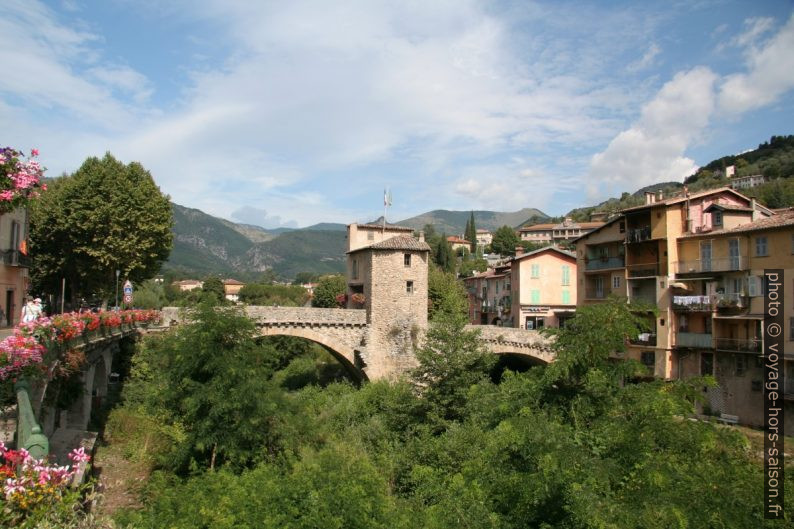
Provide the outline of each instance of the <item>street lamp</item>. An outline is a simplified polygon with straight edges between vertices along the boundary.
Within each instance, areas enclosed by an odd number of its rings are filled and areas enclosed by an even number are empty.
[[[116,268],[115,272],[116,278],[116,285],[115,302],[115,306],[114,310],[118,311],[119,303],[118,294],[120,270]]]

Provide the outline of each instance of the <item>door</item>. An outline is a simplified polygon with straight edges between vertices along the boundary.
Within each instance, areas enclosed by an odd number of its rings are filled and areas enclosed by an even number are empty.
[[[739,239],[732,239],[728,241],[729,243],[729,260],[730,270],[740,270],[739,244]]]
[[[6,294],[5,309],[5,314],[2,320],[2,325],[7,326],[13,326],[13,316],[15,311],[14,300],[14,290],[7,290]]]
[[[711,264],[712,252],[711,241],[703,241],[700,245],[701,271],[707,272],[712,270]]]
[[[598,275],[595,279],[595,297],[599,299],[604,297],[604,278]]]

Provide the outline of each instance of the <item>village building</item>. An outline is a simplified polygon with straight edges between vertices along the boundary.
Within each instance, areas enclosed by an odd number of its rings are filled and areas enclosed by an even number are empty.
[[[562,223],[544,223],[523,227],[518,230],[518,234],[521,240],[538,244],[565,244],[603,225],[603,222],[598,221],[584,222],[578,223],[567,217]]]
[[[27,210],[23,208],[18,208],[10,212],[0,215],[0,249],[2,249],[2,260],[0,264],[0,285],[4,291],[0,300],[0,327],[10,327],[19,323],[25,294],[29,286],[29,258],[27,254]]]
[[[512,308],[510,263],[508,262],[489,269],[482,273],[464,279],[464,284],[468,295],[469,317],[469,323],[477,325],[492,325],[513,326],[511,312]]]
[[[489,230],[480,228],[476,230],[476,237],[477,247],[484,250],[488,246],[490,245],[493,239],[493,235]]]
[[[239,281],[232,279],[226,279],[222,281],[224,289],[224,295],[227,300],[235,302],[239,301],[239,293],[242,288],[245,284]]]
[[[456,236],[448,236],[447,241],[454,252],[457,252],[457,250],[462,249],[470,250],[471,246],[470,242],[460,237]]]
[[[511,314],[513,326],[531,330],[535,330],[547,327],[563,327],[566,321],[575,314],[577,295],[576,270],[577,266],[575,253],[551,246],[526,253],[517,250],[510,271],[511,299],[512,303]]]

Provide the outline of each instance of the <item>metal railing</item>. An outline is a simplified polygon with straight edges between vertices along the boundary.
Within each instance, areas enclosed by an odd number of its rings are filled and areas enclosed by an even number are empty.
[[[749,297],[740,293],[729,293],[725,294],[715,294],[715,300],[716,306],[718,310],[723,309],[743,309],[749,307]]]
[[[763,341],[759,338],[742,339],[720,338],[716,338],[716,349],[724,351],[754,353],[761,353],[763,349]]]
[[[711,296],[697,295],[695,296],[673,296],[673,301],[672,306],[675,311],[704,312],[710,312],[714,310],[715,304],[715,300]]]
[[[600,290],[594,289],[585,289],[585,295],[586,299],[606,299],[607,293],[605,289]]]
[[[29,267],[30,265],[30,257],[22,253],[18,250],[13,249],[10,249],[2,251],[2,263],[8,266]]]
[[[623,256],[615,256],[613,257],[591,257],[587,259],[585,269],[588,270],[600,270],[617,268],[621,268],[625,266],[625,260]]]
[[[626,232],[626,242],[631,243],[642,242],[651,239],[651,226],[639,227],[641,228],[628,229]]]
[[[636,339],[630,339],[629,342],[634,345],[653,346],[657,345],[657,335],[654,333],[640,333]]]
[[[17,399],[18,412],[17,425],[17,447],[26,449],[34,459],[44,459],[49,453],[49,442],[46,436],[42,433],[42,429],[36,420],[30,399],[30,387],[27,381],[21,380],[16,383],[14,387]]]
[[[676,346],[681,347],[712,348],[713,346],[712,334],[702,333],[678,332],[675,334]]]
[[[686,261],[679,261],[677,264],[677,273],[683,274],[690,273],[737,271],[746,269],[748,264],[747,258],[740,256],[734,257],[690,260]]]
[[[636,277],[654,277],[660,275],[660,262],[651,262],[649,263],[639,263],[627,265],[626,266],[629,278]]]

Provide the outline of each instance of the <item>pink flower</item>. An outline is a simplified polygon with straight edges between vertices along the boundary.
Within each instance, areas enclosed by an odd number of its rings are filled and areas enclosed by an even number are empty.
[[[68,456],[70,460],[77,464],[90,461],[90,455],[86,454],[84,447],[80,447],[71,451]]]
[[[35,148],[31,150],[31,156],[35,156],[34,157],[39,155],[39,153],[38,149],[35,149]]]

